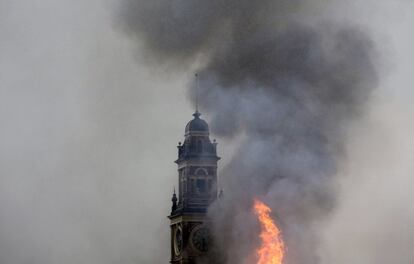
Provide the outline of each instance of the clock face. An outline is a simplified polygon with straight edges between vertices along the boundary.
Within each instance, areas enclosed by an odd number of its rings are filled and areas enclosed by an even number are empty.
[[[174,247],[175,253],[177,256],[180,255],[182,247],[182,231],[180,227],[178,227],[175,232],[174,239]]]
[[[193,232],[191,239],[192,244],[194,248],[201,252],[205,252],[208,251],[209,245],[211,240],[211,236],[210,231],[207,227],[203,226],[200,227],[195,229]]]

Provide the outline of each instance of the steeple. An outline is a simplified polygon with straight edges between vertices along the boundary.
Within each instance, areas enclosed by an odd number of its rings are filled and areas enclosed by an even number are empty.
[[[207,252],[210,241],[209,228],[209,220],[207,216],[207,210],[210,204],[217,199],[217,162],[221,158],[217,156],[217,142],[210,140],[209,133],[209,127],[206,121],[200,118],[201,114],[198,110],[198,105],[193,115],[193,119],[188,122],[185,128],[185,137],[184,142],[178,144],[178,159],[175,161],[178,166],[178,193],[172,195],[172,211],[169,217],[171,230],[171,263],[176,264],[195,264],[199,258]]]

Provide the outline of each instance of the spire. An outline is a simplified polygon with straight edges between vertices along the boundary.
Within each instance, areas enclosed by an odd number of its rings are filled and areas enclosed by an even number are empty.
[[[195,108],[196,108],[195,110],[195,114],[198,113],[199,113],[198,110],[198,91],[199,93],[198,88],[199,90],[198,83],[198,73],[195,73],[195,77],[196,85],[195,89],[196,89]]]

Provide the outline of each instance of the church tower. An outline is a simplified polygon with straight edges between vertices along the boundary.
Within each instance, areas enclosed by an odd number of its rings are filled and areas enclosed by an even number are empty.
[[[194,118],[185,126],[185,139],[183,144],[179,143],[178,148],[178,159],[175,161],[178,166],[178,195],[174,192],[172,199],[172,210],[169,217],[170,221],[171,235],[171,259],[170,263],[177,264],[191,264],[196,263],[196,260],[202,258],[208,251],[211,238],[208,221],[206,215],[208,207],[217,197],[217,163],[220,158],[217,155],[216,149],[217,143],[210,141],[208,124],[200,117],[200,113],[197,111],[193,114]]]

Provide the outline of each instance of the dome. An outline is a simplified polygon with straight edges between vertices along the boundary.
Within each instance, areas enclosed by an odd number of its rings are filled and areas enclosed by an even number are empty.
[[[194,118],[194,119],[189,122],[188,123],[185,128],[185,134],[187,134],[191,132],[196,132],[207,133],[209,132],[209,128],[207,122],[202,119],[198,118],[201,114],[197,111],[193,114]]]

